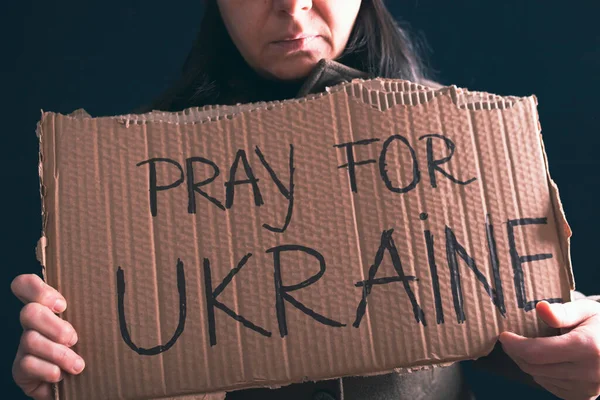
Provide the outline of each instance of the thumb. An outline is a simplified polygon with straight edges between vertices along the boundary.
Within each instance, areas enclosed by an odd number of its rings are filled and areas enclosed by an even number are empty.
[[[582,323],[593,316],[600,313],[600,303],[589,300],[580,300],[561,304],[557,303],[551,304],[546,301],[539,302],[536,307],[537,314],[546,324],[553,328],[572,328]]]

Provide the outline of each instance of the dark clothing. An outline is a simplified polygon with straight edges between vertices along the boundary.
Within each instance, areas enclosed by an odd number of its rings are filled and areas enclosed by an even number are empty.
[[[459,364],[444,368],[437,368],[404,374],[395,373],[368,377],[354,377],[318,382],[311,382],[291,385],[280,389],[253,389],[228,393],[225,400],[273,400],[277,399],[294,400],[400,400],[408,399],[413,400],[467,400],[474,399],[464,384],[462,377],[462,372]]]

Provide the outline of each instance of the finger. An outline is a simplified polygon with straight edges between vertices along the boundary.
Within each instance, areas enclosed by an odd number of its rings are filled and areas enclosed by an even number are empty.
[[[46,382],[41,382],[37,381],[35,382],[31,382],[21,387],[24,393],[35,400],[54,400],[54,395],[51,384]]]
[[[56,383],[63,379],[63,375],[61,370],[57,365],[30,354],[26,354],[16,361],[16,368],[14,374],[15,382],[22,387],[24,386],[19,383],[28,382],[37,382],[41,381],[51,383]]]
[[[57,313],[63,312],[66,308],[66,301],[62,295],[55,289],[48,285],[38,276],[34,274],[24,274],[16,277],[11,284],[11,289],[15,295],[17,297],[24,303],[37,302],[47,307]]]
[[[534,379],[537,383],[543,386],[546,385],[552,385],[557,387],[563,390],[571,391],[575,388],[579,387],[583,382],[571,381],[573,380],[560,379],[545,377],[536,376]]]
[[[545,389],[561,399],[566,400],[569,393],[569,391],[558,386],[554,384],[551,380],[544,378],[534,378],[535,381],[541,386]]]
[[[600,374],[597,368],[594,368],[594,365],[585,363],[562,363],[541,365],[531,364],[519,359],[515,361],[522,370],[533,377],[537,377],[558,380],[566,380],[582,384],[591,383],[595,383],[600,381]]]
[[[562,304],[557,303],[553,304],[543,301],[537,304],[536,309],[538,315],[545,323],[554,328],[572,328],[582,323],[593,316],[600,314],[600,303],[589,300],[580,300]]]
[[[531,364],[550,364],[574,361],[590,358],[592,348],[594,344],[586,335],[576,331],[572,331],[563,335],[548,337],[532,338],[528,338],[509,332],[504,332],[500,334],[499,339],[505,352],[512,357],[518,357]]]
[[[586,400],[595,399],[600,393],[598,385],[588,384],[578,384],[567,381],[544,378],[535,378],[534,380],[540,385],[561,398],[568,400]]]
[[[28,330],[22,335],[21,342],[21,349],[24,354],[30,354],[47,361],[58,366],[63,370],[72,374],[79,374],[83,369],[85,365],[83,359],[72,350],[65,346],[54,342],[37,332],[38,331]]]
[[[77,342],[78,338],[76,331],[71,324],[53,313],[46,307],[38,303],[29,303],[22,308],[20,316],[22,327],[26,330],[33,330],[37,331],[51,340],[69,347],[73,346]]]
[[[540,378],[539,377],[540,381],[544,381],[553,384],[558,387],[570,391],[574,394],[579,394],[585,398],[596,397],[600,394],[600,382],[585,382],[570,380],[558,379]]]
[[[24,354],[20,346],[19,348],[12,366],[12,374],[15,382],[23,391],[26,395],[35,399],[36,400],[54,400],[54,396],[51,385],[50,383],[41,381],[40,379],[32,378],[27,372],[23,370],[22,361]]]

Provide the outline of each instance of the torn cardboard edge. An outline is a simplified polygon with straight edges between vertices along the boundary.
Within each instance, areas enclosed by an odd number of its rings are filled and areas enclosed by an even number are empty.
[[[187,395],[171,396],[156,398],[152,400],[224,400],[227,392],[215,392],[217,393],[203,394],[195,394]]]
[[[40,264],[42,269],[42,278],[47,282],[46,267],[46,255],[47,239],[46,234],[47,218],[47,214],[45,201],[46,191],[44,183],[44,172],[43,163],[44,159],[43,146],[43,134],[42,123],[46,113],[41,109],[41,118],[36,127],[36,133],[38,140],[38,163],[39,187],[42,223],[41,234],[35,249],[36,257]]]
[[[116,119],[126,125],[153,122],[169,123],[182,125],[212,122],[224,119],[231,119],[242,113],[274,109],[285,105],[301,103],[314,100],[344,90],[354,98],[372,106],[377,109],[371,102],[380,94],[387,95],[387,100],[393,100],[387,108],[378,110],[383,111],[390,107],[399,106],[414,106],[426,103],[441,95],[449,94],[455,104],[460,108],[475,110],[507,109],[512,107],[516,102],[526,101],[532,97],[537,104],[535,96],[528,97],[502,96],[484,92],[466,90],[453,85],[436,89],[406,81],[401,81],[390,79],[376,79],[370,80],[357,79],[329,88],[325,92],[314,94],[301,98],[267,102],[260,102],[232,105],[210,105],[202,107],[192,107],[176,112],[167,112],[156,110],[142,114],[128,114],[104,117],[93,117],[82,108],[63,116],[76,119],[103,118]],[[358,87],[362,88],[359,94]]]
[[[571,291],[575,290],[576,288],[572,266],[570,242],[571,243],[572,231],[566,219],[566,215],[561,201],[560,200],[559,187],[551,177],[549,170],[549,164],[543,140],[540,139],[540,144],[542,148],[542,152],[544,159],[549,190],[550,190],[555,220],[557,221],[557,232],[559,239],[560,237],[561,252],[564,258],[562,261],[565,265],[565,269],[567,273],[567,277]],[[571,293],[569,296],[564,296],[572,299]]]

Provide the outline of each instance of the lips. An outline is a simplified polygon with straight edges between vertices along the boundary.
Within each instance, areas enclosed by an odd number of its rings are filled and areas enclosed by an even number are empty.
[[[319,35],[309,34],[299,34],[295,35],[291,35],[283,38],[279,40],[274,41],[274,43],[286,42],[290,41],[311,39],[316,37]]]
[[[301,34],[299,35],[289,36],[283,39],[276,41],[272,42],[273,45],[281,50],[288,52],[307,50],[310,46],[311,42],[320,37],[319,35]]]

